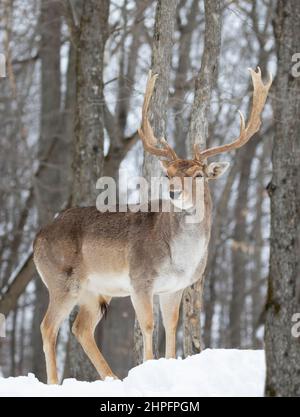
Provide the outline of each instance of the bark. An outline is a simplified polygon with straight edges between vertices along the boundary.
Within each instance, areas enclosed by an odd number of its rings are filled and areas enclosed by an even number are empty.
[[[0,312],[6,316],[13,310],[15,309],[17,305],[18,299],[23,292],[34,275],[35,269],[32,256],[32,252],[30,252],[25,260],[21,265],[15,277],[12,278],[9,282],[8,288],[6,290],[2,296],[1,294],[0,305]]]
[[[10,369],[11,367],[10,374],[12,377],[16,376],[16,334],[17,320],[18,308],[17,308],[13,311],[12,318],[12,328],[10,336],[10,348],[11,364]]]
[[[157,73],[159,76],[157,80],[149,111],[151,123],[155,134],[157,138],[165,137],[166,133],[168,102],[173,39],[177,4],[178,0],[157,0],[152,50],[152,69],[153,73]],[[143,173],[146,179],[150,180],[152,176],[160,176],[160,164],[159,159],[145,152],[144,156]],[[142,363],[142,335],[137,320],[135,321],[135,359],[136,363]],[[154,353],[157,356],[159,324],[159,306],[155,299],[154,306],[155,327],[154,334]]]
[[[300,338],[294,337],[291,332],[293,314],[300,312],[300,265],[299,261],[300,245],[300,191],[299,187],[300,169],[300,143],[299,139],[300,123],[299,115],[300,101],[300,78],[291,74],[292,56],[298,49],[300,40],[300,3],[296,0],[278,0],[274,24],[278,63],[278,71],[276,79],[274,107],[275,132],[272,159],[273,167],[272,180],[268,187],[271,203],[271,236],[270,265],[266,311],[266,331],[265,335],[267,375],[265,392],[266,396],[287,397],[300,395]]]
[[[238,195],[236,201],[234,219],[235,217],[235,226],[233,236],[232,254],[233,274],[232,291],[229,315],[230,322],[229,329],[229,339],[230,347],[241,347],[242,341],[245,337],[246,327],[243,323],[243,319],[245,319],[244,305],[245,301],[247,265],[250,259],[249,246],[249,240],[246,217],[247,217],[248,198],[250,183],[250,176],[252,160],[254,157],[256,148],[262,136],[263,135],[256,135],[245,148],[237,152],[237,157],[241,159],[240,166],[240,174],[238,190]],[[257,59],[261,68],[266,68],[269,56],[269,52],[265,50],[265,33],[268,28],[269,21],[267,17],[263,27],[260,31],[257,22],[258,17],[256,5],[253,1],[250,17],[255,31],[255,35],[259,44],[259,54]],[[268,140],[265,136],[263,140]]]
[[[111,368],[121,379],[128,375],[128,371],[134,366],[134,356],[133,352],[134,342],[134,328],[135,314],[129,297],[113,299],[110,304],[107,315],[100,323],[99,328],[99,332],[98,343],[104,356],[108,362]]]
[[[22,303],[20,308],[21,310],[21,315],[20,319],[21,323],[21,327],[19,337],[19,354],[18,371],[18,375],[24,375],[25,371],[24,366],[25,349],[26,345],[25,336],[25,314],[24,301],[25,297],[23,297]]]
[[[118,176],[120,164],[126,156],[129,151],[139,138],[136,131],[131,137],[125,137],[125,132],[130,105],[130,101],[136,74],[138,54],[141,43],[141,25],[140,20],[142,16],[143,8],[141,12],[137,13],[134,24],[134,28],[130,32],[133,37],[128,57],[126,55],[125,41],[128,34],[127,19],[127,1],[125,1],[122,9],[123,27],[123,34],[121,44],[121,54],[119,66],[120,70],[118,84],[118,93],[116,110],[114,115],[110,113],[106,105],[104,116],[105,127],[110,139],[110,146],[104,162],[104,175],[115,179],[118,187]],[[107,316],[101,321],[97,334],[97,340],[101,348],[103,354],[114,371],[120,378],[126,377],[129,369],[133,368],[134,362],[133,348],[134,344],[134,328],[135,314],[129,296],[112,300]],[[115,323],[119,323],[118,327]]]
[[[82,3],[82,10],[75,14],[73,8],[68,15],[75,48],[76,98],[75,117],[75,133],[73,167],[73,177],[71,205],[95,205],[96,199],[96,181],[103,173],[104,158],[103,153],[104,131],[103,69],[104,61],[104,51],[108,33],[109,0],[87,0]],[[69,369],[65,369],[65,375],[88,381],[98,379],[98,375],[75,338],[71,332],[68,347],[69,351],[67,356]],[[70,316],[70,328],[76,316],[76,308]]]
[[[175,93],[172,99],[174,103],[173,108],[175,115],[175,127],[174,131],[175,151],[183,159],[186,155],[186,143],[185,141],[187,133],[186,120],[184,112],[186,88],[188,72],[191,66],[190,55],[192,44],[192,36],[197,23],[197,18],[199,14],[199,0],[193,0],[187,19],[187,23],[183,25],[180,21],[178,23],[178,29],[180,34],[179,43],[179,60],[175,80]],[[185,8],[187,4],[183,3],[183,8]],[[179,20],[179,15],[177,19]]]
[[[263,260],[262,254],[263,246],[264,245],[262,232],[263,222],[263,206],[265,190],[264,186],[266,158],[270,156],[265,141],[262,155],[260,159],[260,165],[257,177],[257,184],[256,191],[257,197],[255,209],[255,219],[253,224],[253,228],[251,233],[253,240],[254,249],[252,258],[253,268],[251,272],[251,302],[252,306],[251,317],[251,327],[252,347],[255,349],[262,348],[262,342],[258,339],[256,334],[259,323],[259,319],[263,306],[264,301],[263,298],[262,285],[266,283],[266,279],[262,276]]]
[[[7,279],[8,285],[8,289],[1,287],[0,302],[0,312],[6,315],[16,307],[18,299],[25,290],[28,284],[33,278],[35,271],[32,255],[32,250],[30,250],[28,254],[18,267],[16,272],[12,272],[13,262],[9,263],[5,271],[6,274],[12,273]],[[35,182],[39,182],[40,178],[45,175],[49,161],[53,158],[54,151],[57,146],[58,136],[52,138],[52,141],[47,145],[47,149],[34,175]],[[35,200],[35,191],[33,185],[29,190],[28,196],[24,203],[24,207],[21,213],[17,227],[17,230],[23,230],[29,214]],[[22,234],[20,233],[14,237],[11,247],[16,252],[21,243]]]
[[[136,3],[136,6],[140,8],[137,13],[130,33],[132,37],[132,41],[130,46],[130,50],[127,57],[127,50],[125,46],[125,42],[128,34],[126,11],[127,2],[125,2],[123,8],[124,33],[122,39],[121,46],[120,69],[118,85],[118,93],[116,110],[114,115],[110,113],[107,105],[105,108],[105,127],[110,139],[110,145],[108,153],[105,158],[104,165],[104,175],[117,179],[120,165],[123,160],[139,138],[136,131],[127,138],[125,132],[129,110],[130,110],[130,102],[133,90],[132,87],[135,81],[139,52],[142,41],[141,33],[143,26],[141,21],[143,16],[145,6],[141,6]]]
[[[134,24],[134,28],[130,32],[133,37],[128,57],[126,55],[125,41],[128,34],[127,19],[127,1],[125,1],[123,6],[122,15],[124,25],[123,30],[124,31],[121,44],[121,54],[119,66],[120,70],[119,76],[117,104],[114,116],[110,112],[106,105],[104,116],[105,128],[109,135],[110,143],[109,151],[105,158],[104,165],[104,175],[114,178],[118,185],[118,176],[120,164],[126,156],[128,152],[137,141],[138,137],[137,132],[127,138],[125,132],[130,105],[130,101],[136,74],[138,54],[141,43],[141,25],[140,20],[143,13],[143,9],[137,13]],[[101,347],[104,356],[114,371],[120,378],[124,378],[132,367],[134,363],[133,351],[134,339],[134,327],[135,315],[130,298],[129,296],[112,301],[107,315],[100,325],[97,334],[98,343]],[[118,326],[114,325],[119,322]]]
[[[222,191],[220,200],[217,205],[216,213],[214,219],[209,247],[208,259],[205,274],[205,279],[207,282],[205,289],[205,304],[204,311],[205,309],[204,333],[203,338],[205,347],[212,347],[212,326],[215,304],[217,300],[216,286],[217,282],[217,274],[219,273],[218,262],[219,258],[220,246],[222,243],[221,237],[223,228],[228,219],[227,214],[228,204],[231,194],[232,186],[240,166],[240,159],[236,157],[227,177],[226,183]]]
[[[120,146],[112,146],[108,153],[105,157],[104,166],[104,175],[111,177],[118,180],[119,168],[121,163],[125,158],[128,153],[133,147],[139,139],[137,132],[134,132],[131,136],[123,138],[121,142]],[[110,126],[114,126],[115,120],[111,114],[106,116],[107,121],[105,123],[106,127],[109,123]],[[105,111],[108,112],[107,108]]]
[[[34,275],[35,269],[32,256],[32,250],[30,250],[28,254],[18,267],[16,272],[12,272],[13,262],[9,263],[5,271],[6,274],[12,273],[7,279],[8,285],[7,289],[1,287],[0,310],[3,314],[8,315],[10,311],[14,309],[20,296],[25,290],[28,284]],[[58,137],[54,137],[49,145],[47,143],[47,150],[44,156],[40,161],[40,163],[34,175],[35,182],[39,181],[41,177],[45,175],[48,163],[53,157],[54,151],[57,145]],[[24,203],[24,207],[21,213],[17,227],[17,230],[23,230],[35,199],[34,187],[32,186],[29,190],[28,196]],[[22,234],[20,233],[14,237],[11,247],[16,252],[21,243]]]
[[[176,11],[178,0],[158,0],[157,2],[153,40],[152,49],[152,61],[151,66],[153,73],[157,73],[159,76],[156,82],[156,86],[149,111],[154,132],[156,137],[160,138],[166,136],[167,124],[167,117],[171,64],[174,29],[175,23]],[[160,172],[160,164],[158,158],[146,153],[145,152],[143,170],[144,176],[148,179]]]
[[[196,80],[194,102],[192,108],[191,117],[188,135],[187,148],[187,152],[190,156],[192,152],[192,144],[199,143],[200,147],[205,146],[208,135],[208,131],[210,104],[213,89],[216,83],[218,72],[218,61],[220,53],[221,41],[221,8],[219,0],[207,0],[205,3],[205,23],[204,46],[204,50],[201,62],[201,67]]]
[[[239,183],[234,215],[235,221],[232,244],[232,270],[233,274],[232,293],[229,316],[230,320],[229,331],[230,347],[235,348],[240,348],[242,343],[242,332],[241,319],[244,307],[246,284],[246,266],[249,259],[249,252],[248,248],[249,244],[246,230],[247,220],[248,195],[249,191],[251,167],[257,144],[255,140],[252,140],[243,151],[242,159]]]
[[[40,48],[41,70],[41,111],[40,136],[38,154],[40,165],[45,165],[45,170],[40,174],[38,183],[36,189],[36,196],[39,213],[39,220],[40,224],[44,224],[50,220],[55,212],[62,203],[62,194],[59,187],[62,179],[60,171],[59,161],[57,159],[60,153],[61,138],[60,123],[61,118],[60,111],[61,96],[60,85],[61,81],[60,70],[60,51],[61,41],[60,37],[61,21],[60,6],[59,1],[54,1],[50,6],[48,1],[44,0],[41,4],[41,21],[40,25],[41,37]],[[50,158],[46,163],[44,162],[45,152],[55,140],[55,145]]]
[[[125,137],[125,132],[130,105],[130,101],[133,91],[132,86],[134,83],[137,66],[137,62],[139,50],[141,43],[141,31],[142,27],[141,20],[143,16],[145,6],[140,5],[135,17],[134,26],[130,33],[133,38],[130,47],[129,54],[125,45],[126,38],[128,34],[127,19],[127,2],[124,2],[122,10],[123,26],[123,34],[121,42],[120,72],[119,74],[117,104],[115,114],[111,113],[105,105],[104,118],[105,127],[109,136],[110,144],[108,153],[105,157],[104,164],[104,175],[115,179],[118,186],[118,176],[120,164],[139,138],[136,131],[129,137]],[[134,339],[133,334],[135,314],[129,297],[125,297],[117,300],[113,300],[109,308],[109,312],[104,320],[101,321],[97,334],[97,339],[104,356],[116,374],[122,378],[127,376],[128,370],[133,366],[133,349]],[[115,323],[120,323],[120,326],[116,326]]]
[[[72,148],[74,137],[76,102],[76,55],[77,51],[75,46],[71,41],[68,56],[68,64],[65,99],[65,104],[62,116],[62,123],[63,139],[61,149],[64,159],[64,173],[65,175],[62,181],[62,191],[64,196],[63,203],[66,207],[70,205],[72,186],[72,179],[73,175],[72,168]]]
[[[220,52],[221,40],[221,9],[219,0],[205,0],[205,23],[204,50],[202,58],[200,71],[196,80],[194,101],[192,109],[187,145],[187,153],[191,155],[193,143],[199,143],[202,148],[205,146],[208,135],[208,122],[212,92],[216,82],[218,70],[218,60]],[[202,343],[201,338],[201,328],[202,288],[203,282],[202,277],[199,277],[199,282],[190,287],[185,290],[183,297],[184,327],[184,355],[186,356],[201,352]]]
[[[109,0],[103,0],[99,1],[93,0],[88,0],[83,3],[83,8],[79,27],[76,38],[76,88],[77,92],[76,105],[75,148],[73,165],[74,173],[74,180],[72,190],[72,203],[78,205],[95,204],[97,192],[95,187],[98,178],[102,175],[104,162],[103,153],[104,108],[103,103],[103,70],[104,50],[106,41],[108,34],[108,24]]]
[[[43,225],[49,221],[53,215],[60,207],[62,203],[62,195],[59,186],[61,182],[61,177],[59,156],[61,155],[60,116],[60,103],[61,99],[60,84],[60,51],[61,41],[60,36],[61,24],[60,5],[58,1],[52,2],[50,7],[48,0],[44,0],[41,4],[40,28],[41,34],[40,50],[41,66],[41,115],[39,149],[38,155],[40,160],[43,159],[45,151],[54,140],[56,136],[58,139],[49,164],[41,175],[37,184],[35,191],[38,207],[39,224]],[[38,276],[35,283],[35,293],[36,297],[34,309],[33,330],[33,372],[39,380],[46,381],[46,376],[45,364],[40,329],[40,324],[44,316],[47,307],[48,299],[48,293],[46,288]]]

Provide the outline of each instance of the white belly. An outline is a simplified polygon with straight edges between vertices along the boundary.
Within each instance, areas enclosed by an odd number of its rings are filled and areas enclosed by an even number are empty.
[[[87,291],[101,295],[105,295],[113,297],[122,297],[130,295],[131,290],[130,279],[128,274],[103,274],[101,272],[95,273],[89,275],[87,280],[85,284],[85,288]]]
[[[195,272],[203,258],[206,250],[207,242],[205,238],[201,239],[193,239],[185,234],[180,239],[176,239],[171,245],[171,259],[169,258],[161,266],[159,270],[159,275],[154,280],[152,289],[155,294],[175,292],[188,287],[200,278]],[[87,280],[84,285],[84,289],[95,294],[104,295],[112,297],[122,297],[130,295],[133,289],[129,275],[129,271],[125,270],[122,272],[94,272],[89,274]],[[141,277],[143,280],[145,277]]]

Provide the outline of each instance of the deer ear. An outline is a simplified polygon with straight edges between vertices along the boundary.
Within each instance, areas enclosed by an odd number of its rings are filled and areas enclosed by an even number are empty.
[[[218,178],[224,174],[230,165],[230,163],[226,162],[213,162],[208,165],[206,169],[206,175],[208,179],[214,179]]]

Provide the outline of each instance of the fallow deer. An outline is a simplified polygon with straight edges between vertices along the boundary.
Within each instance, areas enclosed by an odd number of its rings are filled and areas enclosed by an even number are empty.
[[[250,117],[246,125],[241,112],[240,136],[231,143],[202,150],[195,144],[193,159],[180,159],[166,141],[156,139],[148,118],[148,110],[157,75],[149,73],[142,111],[142,122],[139,132],[145,151],[164,159],[162,163],[169,179],[192,177],[192,187],[179,189],[170,184],[170,198],[175,206],[180,201],[183,208],[180,212],[130,212],[102,213],[94,207],[72,208],[64,211],[39,232],[34,243],[34,260],[38,271],[49,292],[49,306],[41,326],[48,378],[48,383],[58,383],[55,348],[58,329],[76,304],[80,307],[72,330],[101,377],[114,376],[94,341],[94,331],[103,314],[103,307],[109,303],[112,297],[130,296],[143,334],[144,350],[144,360],[153,358],[152,347],[153,319],[153,296],[158,294],[166,336],[166,358],[175,357],[175,337],[182,291],[202,277],[206,264],[211,225],[211,202],[208,180],[220,177],[228,167],[228,162],[217,162],[207,163],[207,158],[242,147],[259,130],[261,123],[260,117],[272,82],[271,75],[267,85],[262,82],[260,68],[256,71],[250,69],[254,89]],[[201,211],[200,222],[191,223],[186,221],[196,204],[194,193],[196,186],[200,187]]]

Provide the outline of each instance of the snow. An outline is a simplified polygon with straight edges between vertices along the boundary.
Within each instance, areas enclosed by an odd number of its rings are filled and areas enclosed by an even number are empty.
[[[49,386],[38,381],[33,374],[18,377],[0,378],[0,396],[93,396],[97,397],[128,396],[191,396],[195,397],[232,396],[262,396],[264,391],[265,365],[264,352],[261,350],[207,349],[200,354],[183,359],[162,359],[149,361],[130,370],[128,376],[122,381],[108,378],[104,381],[84,382],[68,379],[64,380],[62,385],[53,385]]]

